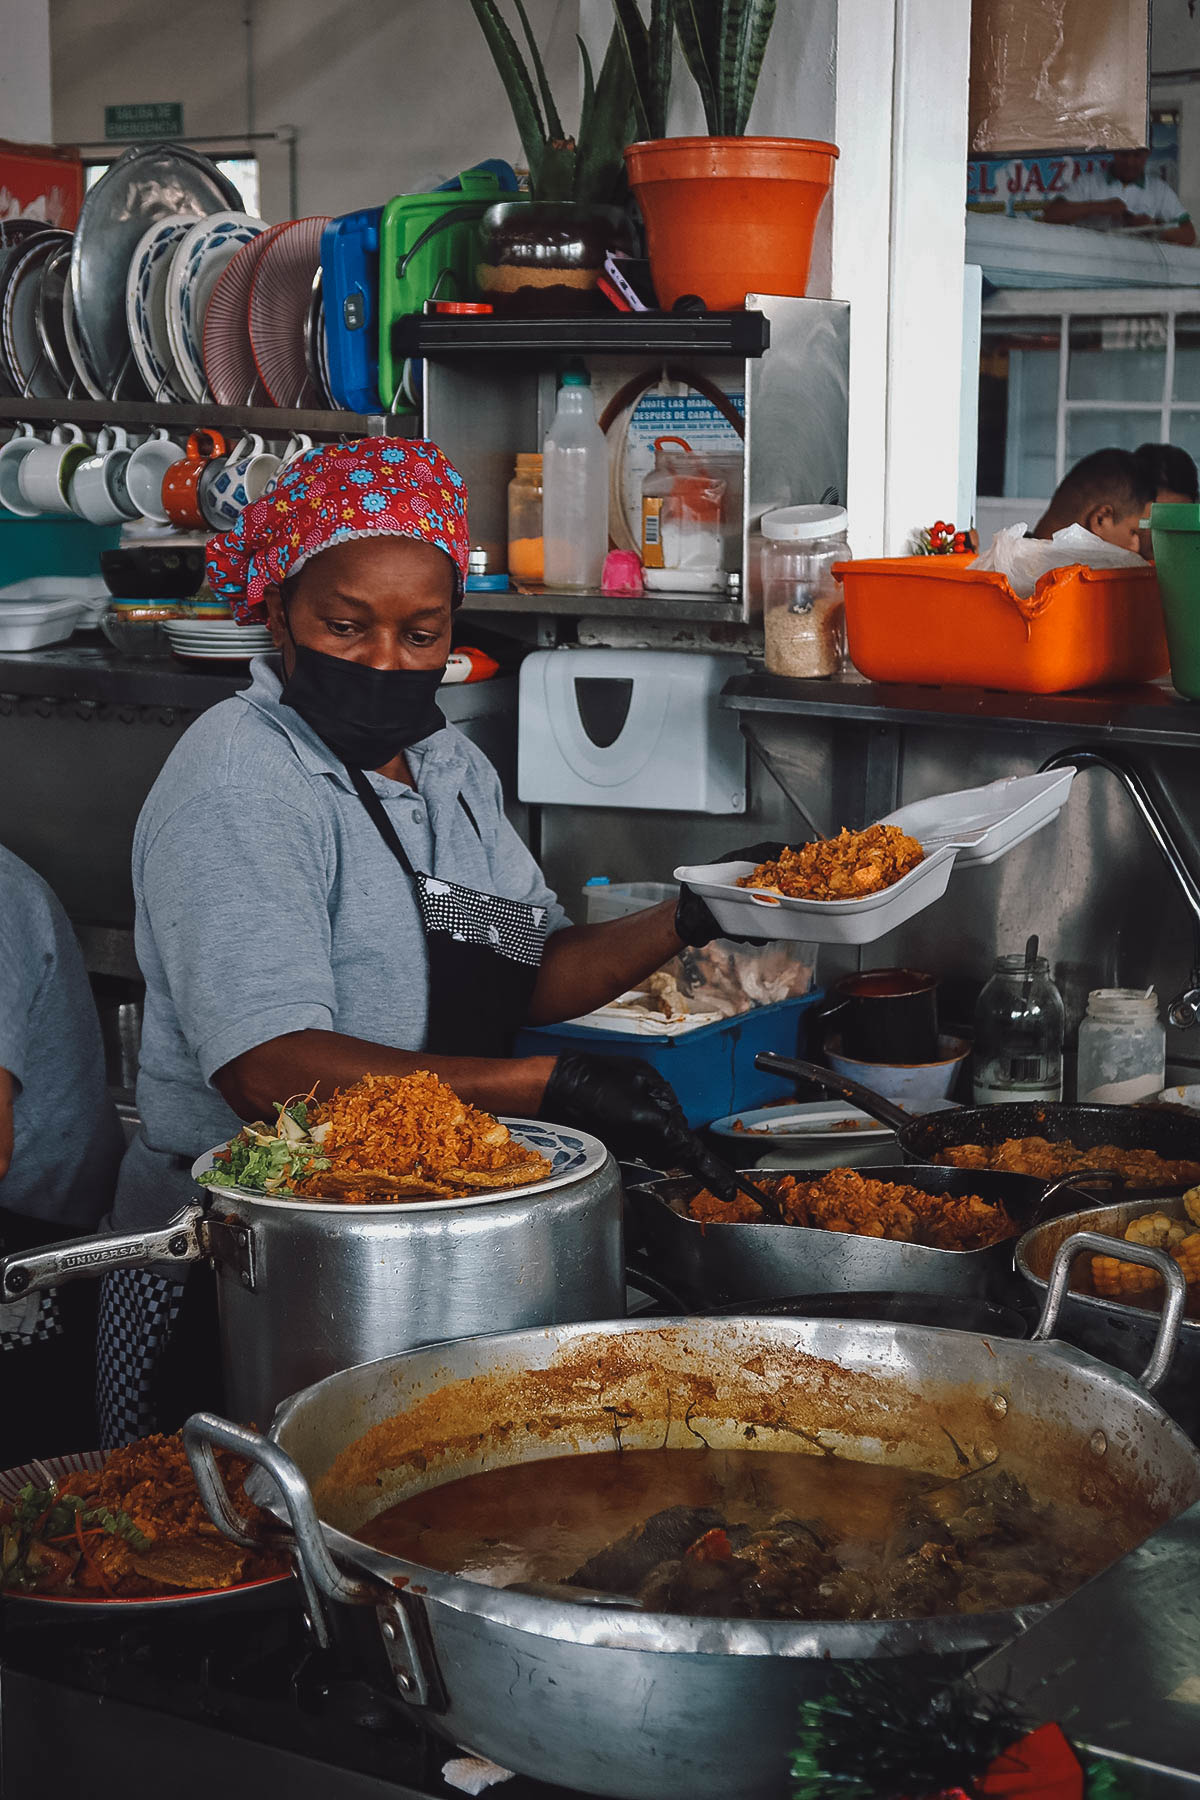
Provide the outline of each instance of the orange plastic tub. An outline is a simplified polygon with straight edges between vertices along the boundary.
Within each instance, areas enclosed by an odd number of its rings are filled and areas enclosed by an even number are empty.
[[[834,574],[843,582],[849,654],[860,673],[875,681],[979,687],[1038,694],[1149,681],[1168,673],[1169,660],[1162,612],[1154,569],[1093,569],[1079,565],[1048,572],[1027,601],[1017,597],[1003,573],[969,569],[970,555],[848,561],[834,566]]]

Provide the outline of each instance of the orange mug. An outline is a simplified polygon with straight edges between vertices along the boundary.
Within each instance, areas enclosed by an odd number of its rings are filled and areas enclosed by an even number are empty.
[[[162,482],[162,506],[172,523],[186,529],[210,529],[199,505],[198,491],[201,477],[212,458],[228,454],[224,437],[216,430],[203,430],[192,434],[187,441],[184,457],[171,464],[165,471]],[[206,440],[210,446],[206,451],[201,449],[201,440]]]

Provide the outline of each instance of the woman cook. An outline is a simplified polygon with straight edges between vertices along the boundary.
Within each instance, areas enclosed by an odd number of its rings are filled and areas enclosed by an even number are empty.
[[[436,704],[469,554],[464,481],[432,443],[376,438],[309,451],[296,460],[228,534],[209,543],[209,582],[242,623],[266,618],[279,655],[255,660],[250,687],[202,715],[167,759],[139,817],[133,852],[137,952],[147,989],[137,1097],[142,1126],[121,1167],[112,1224],[119,1230],[162,1225],[193,1196],[188,1170],[195,1157],[290,1095],[349,1084],[367,1072],[398,1075],[430,1067],[482,1108],[588,1126],[618,1149],[667,1157],[683,1119],[670,1086],[637,1059],[510,1056],[517,1027],[572,1018],[614,998],[690,944],[719,935],[709,911],[695,895],[598,926],[573,927],[504,813],[499,776],[481,751],[444,719]],[[108,1277],[101,1309],[100,1394],[106,1443],[124,1441],[204,1398],[203,1388],[162,1390],[173,1361],[194,1367],[212,1359],[184,1354],[191,1298],[180,1321],[181,1284],[140,1270]]]

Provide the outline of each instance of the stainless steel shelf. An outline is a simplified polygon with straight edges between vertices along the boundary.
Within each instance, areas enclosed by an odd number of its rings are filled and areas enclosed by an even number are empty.
[[[594,592],[564,594],[545,591],[530,592],[506,591],[500,592],[467,590],[462,601],[465,613],[499,613],[570,617],[589,617],[635,618],[650,621],[681,621],[723,623],[739,623],[743,621],[742,602],[693,594],[646,594],[640,597],[612,596]]]
[[[267,437],[284,437],[301,431],[317,439],[365,435],[420,436],[417,415],[369,414],[308,409],[287,409],[268,406],[222,407],[207,403],[159,405],[151,401],[46,400],[0,397],[0,425],[22,422],[51,425],[73,423],[83,427],[109,424],[138,428],[165,427],[189,432],[199,429],[214,429],[228,435],[252,430]]]
[[[762,357],[770,344],[771,322],[763,310],[688,314],[636,313],[566,318],[403,315],[393,323],[393,344],[397,355],[434,357],[522,352],[541,356],[590,355],[707,355],[738,359]]]

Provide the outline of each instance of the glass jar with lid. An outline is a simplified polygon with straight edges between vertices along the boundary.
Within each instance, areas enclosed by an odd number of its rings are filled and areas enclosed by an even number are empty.
[[[539,453],[517,453],[515,473],[508,486],[508,573],[513,580],[541,583],[544,577],[543,502],[543,456]]]
[[[1077,1098],[1085,1103],[1131,1104],[1161,1092],[1165,1084],[1165,1028],[1158,1016],[1158,999],[1153,987],[1146,990],[1100,989],[1089,992],[1086,1018],[1081,1023],[1078,1039]]]
[[[1065,1019],[1063,1002],[1051,977],[1047,957],[1015,954],[996,957],[992,976],[982,990],[975,1008],[973,1095],[975,1105],[1062,1100],[1062,1055]]]
[[[766,667],[769,672],[792,677],[819,677],[835,674],[842,665],[844,610],[839,586],[831,573],[834,563],[850,558],[846,510],[837,506],[809,505],[777,509],[764,515],[760,527],[764,541],[761,562]]]

